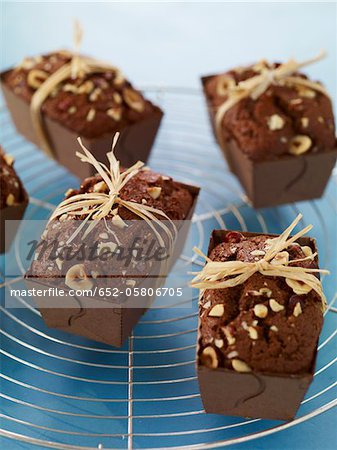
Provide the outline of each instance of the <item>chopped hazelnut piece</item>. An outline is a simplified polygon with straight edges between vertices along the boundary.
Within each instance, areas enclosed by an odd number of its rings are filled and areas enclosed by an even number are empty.
[[[125,79],[121,73],[119,72],[117,72],[113,81],[114,85],[116,86],[120,86],[124,83]]]
[[[222,317],[224,313],[224,305],[222,304],[217,304],[212,308],[208,314],[208,316],[213,317]]]
[[[85,272],[83,264],[76,264],[68,269],[68,270],[65,277],[65,284],[72,289],[79,290],[87,289],[91,289],[93,285],[92,281],[88,278]]]
[[[270,329],[271,331],[278,332],[278,330],[277,326],[273,325],[270,327]]]
[[[228,345],[234,345],[236,341],[235,337],[233,336],[228,327],[223,327],[221,328],[224,333],[228,343]]]
[[[270,299],[269,302],[270,307],[273,312],[279,312],[283,310],[284,310],[284,306],[280,304],[274,299]]]
[[[248,328],[248,332],[251,339],[253,340],[257,340],[258,338],[258,334],[257,330],[253,327],[249,326]]]
[[[266,296],[269,298],[271,297],[272,293],[272,292],[269,288],[265,287],[264,288],[260,288],[257,292],[257,290],[251,290],[247,291],[246,295],[259,296]]]
[[[234,88],[236,84],[234,79],[231,77],[227,75],[221,75],[223,76],[219,76],[218,81],[217,79],[216,90],[217,94],[221,96],[225,96],[228,95],[228,91],[233,88]]]
[[[116,104],[117,103],[119,106],[122,102],[122,98],[121,96],[118,92],[114,92],[113,94],[113,98]]]
[[[63,91],[68,92],[72,92],[73,94],[77,94],[78,92],[78,87],[72,84],[68,83],[66,83],[63,87]]]
[[[263,318],[267,317],[268,313],[268,309],[265,305],[261,304],[256,304],[254,307],[254,315],[255,313],[256,317]]]
[[[208,301],[202,306],[204,309],[208,309],[211,305],[211,302],[209,301]]]
[[[122,114],[122,109],[118,107],[114,108],[111,108],[106,111],[106,114],[111,118],[116,121],[120,121]]]
[[[301,313],[302,315],[302,310],[300,302],[297,302],[293,311],[293,315],[296,317],[298,317]]]
[[[301,124],[303,128],[307,128],[309,124],[309,118],[305,117],[301,118]]]
[[[8,206],[12,206],[14,204],[15,200],[15,198],[13,194],[12,193],[8,194],[8,195],[6,199],[6,203]]]
[[[128,106],[132,109],[138,112],[142,112],[144,109],[144,102],[142,96],[136,91],[130,88],[125,88],[123,91],[123,97]]]
[[[304,86],[297,86],[296,89],[298,93],[301,97],[310,98],[315,98],[316,94],[314,90],[311,89]]]
[[[218,367],[218,360],[216,352],[214,348],[210,346],[207,346],[202,352],[200,356],[201,363],[207,367],[212,368],[214,369]]]
[[[71,106],[68,110],[68,113],[71,114],[72,114],[76,113],[77,109],[75,106]]]
[[[59,258],[55,258],[57,259],[55,261],[56,265],[60,271],[62,270],[63,262],[64,261]]]
[[[239,354],[238,352],[234,350],[235,351],[232,351],[227,354],[227,358],[230,359],[235,358],[240,355]]]
[[[268,124],[269,129],[273,131],[276,130],[282,129],[284,125],[285,122],[283,118],[277,114],[273,114],[273,115],[269,117],[267,122]]]
[[[93,102],[97,101],[102,91],[101,88],[95,88],[92,93],[91,93],[89,97],[89,101]]]
[[[7,165],[9,166],[13,166],[12,165],[14,161],[14,157],[13,156],[9,154],[5,154],[4,157],[5,160]]]
[[[241,324],[241,325],[244,330],[248,330],[248,326],[246,321],[242,321]]]
[[[238,359],[233,359],[232,362],[232,366],[235,371],[243,373],[251,372],[251,368],[243,361]]]
[[[224,341],[221,339],[215,339],[214,341],[214,345],[219,348],[222,348],[224,345]]]
[[[105,181],[101,180],[103,181],[98,182],[94,185],[93,186],[93,192],[103,192],[107,190],[107,186],[105,182]]]
[[[86,119],[88,122],[92,122],[94,119],[96,114],[96,110],[92,108],[91,108],[88,113]]]
[[[115,215],[112,219],[112,224],[118,227],[119,228],[123,228],[127,227],[127,225],[119,215]]]
[[[90,80],[88,80],[79,86],[77,90],[78,94],[89,94],[93,91],[94,87],[95,87],[93,82]]]
[[[162,189],[161,187],[149,187],[147,190],[148,194],[155,200],[158,199],[161,193]]]
[[[302,103],[303,101],[303,100],[299,98],[295,98],[295,99],[290,100],[290,104],[297,105]]]
[[[249,253],[253,256],[264,256],[266,252],[262,250],[254,250]]]
[[[33,69],[28,73],[27,80],[28,85],[35,90],[39,88],[44,81],[48,78],[48,74],[45,72],[41,70]]]
[[[259,296],[260,294],[260,292],[256,290],[250,290],[246,292],[246,295]]]
[[[97,247],[97,254],[100,255],[103,253],[105,253],[109,252],[114,253],[117,248],[117,244],[113,242],[100,242]]]
[[[324,123],[324,118],[322,116],[318,116],[317,120],[319,121],[317,122]]]
[[[265,287],[264,288],[260,288],[259,290],[259,294],[261,295],[265,295],[269,298],[271,297],[272,293],[272,292],[269,288]]]
[[[35,58],[33,58],[25,57],[17,67],[17,69],[22,69],[29,70],[33,68],[36,63]]]
[[[311,148],[312,142],[309,136],[303,135],[298,135],[293,138],[292,139],[290,143],[289,153],[297,156],[302,154],[306,152]]]
[[[299,281],[287,278],[285,278],[285,280],[287,284],[291,289],[292,287],[293,292],[298,295],[303,295],[309,293],[312,289],[310,286],[302,282],[299,282]]]

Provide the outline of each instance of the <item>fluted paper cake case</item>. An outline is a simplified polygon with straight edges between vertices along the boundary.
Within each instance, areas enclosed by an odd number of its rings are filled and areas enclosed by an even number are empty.
[[[143,120],[128,126],[120,130],[120,137],[115,150],[115,154],[123,167],[129,167],[139,160],[146,162],[148,158],[158,130],[163,116],[162,111],[156,106],[153,114]],[[45,116],[44,117],[44,124],[50,143],[52,147],[55,160],[81,179],[94,175],[94,170],[92,166],[81,164],[76,155],[78,149],[77,138],[79,134],[68,129],[63,125]],[[38,147],[41,147],[32,123],[30,111],[30,104],[25,101],[13,93],[2,80],[1,85],[5,100],[15,126],[18,132]],[[83,137],[82,140],[87,149],[99,160],[104,160],[107,149],[111,148],[113,132],[104,134],[100,137],[91,139]],[[6,73],[6,72],[1,73],[1,81]]]

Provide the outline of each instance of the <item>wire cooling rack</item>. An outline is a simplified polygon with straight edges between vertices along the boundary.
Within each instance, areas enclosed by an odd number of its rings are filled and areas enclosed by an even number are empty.
[[[93,449],[145,448],[150,449],[202,449],[225,447],[258,439],[258,448],[279,448],[277,439],[286,432],[293,439],[293,430],[304,424],[309,429],[311,419],[326,413],[337,404],[336,347],[337,309],[333,306],[337,296],[335,284],[337,269],[333,255],[336,248],[337,174],[334,174],[323,199],[256,211],[251,208],[235,178],[230,173],[212,137],[203,100],[199,92],[182,89],[160,89],[150,88],[147,94],[162,105],[166,114],[149,163],[153,169],[169,174],[182,181],[200,185],[202,190],[192,225],[189,241],[183,252],[182,262],[198,264],[190,249],[194,244],[206,250],[210,231],[215,228],[224,228],[266,232],[281,232],[300,210],[304,214],[303,225],[313,222],[320,252],[321,266],[331,270],[331,276],[323,281],[329,304],[320,341],[315,379],[294,421],[280,422],[204,414],[198,388],[194,366],[197,319],[197,296],[193,298],[192,307],[164,308],[148,311],[134,330],[133,334],[121,350],[46,328],[38,311],[29,306],[24,298],[16,298],[20,309],[5,309],[4,304],[4,290],[8,288],[2,278],[1,315],[1,430],[3,448],[16,450],[22,448]],[[16,159],[16,167],[31,197],[26,219],[47,217],[66,189],[77,186],[79,181],[14,132],[7,110],[3,107],[1,111],[2,144]],[[260,440],[271,434],[274,440]],[[256,448],[256,442],[245,448]],[[19,277],[14,283],[23,283]]]

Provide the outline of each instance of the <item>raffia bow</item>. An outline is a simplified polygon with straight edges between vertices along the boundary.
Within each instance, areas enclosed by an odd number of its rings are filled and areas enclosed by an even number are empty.
[[[296,76],[291,76],[302,68],[317,62],[325,57],[326,53],[322,51],[319,55],[303,62],[298,62],[292,59],[276,68],[272,69],[266,67],[262,69],[260,74],[246,80],[240,82],[235,86],[228,89],[228,97],[222,105],[216,110],[215,117],[215,128],[219,143],[223,147],[224,143],[221,129],[223,118],[227,111],[240,101],[250,96],[254,101],[259,97],[273,84],[282,86],[287,85],[309,88],[317,91],[329,97],[329,95],[321,84]]]
[[[145,221],[153,231],[160,245],[164,247],[165,243],[158,229],[162,230],[168,238],[169,253],[173,246],[177,231],[175,225],[164,212],[156,208],[146,205],[122,199],[119,195],[122,189],[132,177],[136,175],[143,168],[144,163],[139,161],[121,173],[120,162],[115,158],[114,151],[120,133],[116,133],[114,137],[111,152],[106,153],[109,163],[109,167],[102,163],[97,161],[90,151],[86,149],[79,137],[78,141],[84,153],[76,152],[81,161],[92,165],[96,170],[108,187],[109,193],[96,192],[80,194],[72,196],[62,201],[55,210],[49,220],[50,221],[65,214],[72,216],[84,215],[86,217],[73,235],[69,238],[67,243],[71,242],[80,232],[91,218],[91,222],[82,237],[82,240],[90,233],[100,220],[104,220],[111,212],[115,206],[120,206],[124,207]],[[169,226],[158,218],[159,216],[168,221]]]
[[[84,78],[87,74],[100,73],[108,71],[115,71],[117,77],[122,77],[121,71],[116,67],[108,64],[88,57],[80,56],[79,50],[83,34],[80,24],[76,21],[74,25],[74,51],[70,62],[62,66],[45,80],[35,92],[31,99],[30,108],[32,123],[40,143],[43,149],[49,156],[54,157],[54,151],[52,146],[49,141],[44,125],[41,109],[43,103],[51,93],[59,84],[68,79]]]
[[[202,290],[209,289],[222,289],[229,288],[243,284],[246,281],[254,274],[258,272],[265,276],[282,277],[302,283],[308,286],[318,294],[322,301],[322,309],[325,310],[327,304],[320,281],[313,273],[329,274],[329,271],[321,269],[313,269],[281,264],[277,265],[273,264],[273,260],[276,255],[282,251],[286,250],[292,243],[312,229],[312,224],[307,226],[293,236],[289,237],[292,231],[303,216],[300,213],[287,229],[279,236],[270,240],[270,245],[263,258],[256,262],[236,261],[213,261],[201,252],[198,248],[194,247],[194,251],[206,260],[204,268],[199,272],[192,274],[196,275],[189,285]],[[287,263],[304,261],[314,258],[318,253],[314,254],[304,258],[291,261]]]

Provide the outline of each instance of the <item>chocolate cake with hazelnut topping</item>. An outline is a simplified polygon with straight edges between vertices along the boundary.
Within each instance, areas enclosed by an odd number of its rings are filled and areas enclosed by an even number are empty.
[[[199,311],[198,344],[198,376],[202,398],[206,412],[273,419],[287,420],[293,418],[312,379],[319,335],[323,324],[322,301],[319,295],[309,287],[298,281],[276,276],[266,276],[257,271],[243,283],[230,288],[207,289],[201,292]],[[268,250],[271,240],[276,236],[218,230],[213,232],[208,255],[211,261],[232,261],[255,262],[261,260]],[[295,267],[318,268],[315,243],[314,239],[301,237],[274,258],[275,262]]]
[[[302,72],[291,69],[293,61],[283,64],[261,61],[251,66],[235,68],[224,73],[201,78],[215,136],[226,157],[230,169],[239,179],[254,207],[263,207],[321,197],[336,160],[336,133],[331,100],[321,83],[310,81]],[[281,72],[285,68],[287,72]]]
[[[0,145],[0,207],[1,229],[1,240],[0,247],[1,253],[8,249],[10,243],[13,239],[18,226],[18,221],[22,218],[28,202],[27,194],[13,166],[14,164],[14,158],[10,155],[5,153]],[[10,227],[6,226],[6,221],[12,221]]]
[[[34,286],[57,286],[66,290],[73,289],[96,289],[104,294],[90,295],[86,297],[48,298],[35,297],[37,304],[47,325],[51,327],[115,346],[121,346],[141,316],[151,304],[155,295],[156,288],[162,285],[163,281],[160,262],[154,255],[160,244],[148,223],[139,216],[123,206],[116,204],[104,219],[96,220],[96,226],[88,235],[87,240],[80,232],[70,243],[72,255],[78,255],[85,242],[88,251],[79,262],[76,257],[67,258],[59,253],[57,259],[52,255],[55,250],[53,243],[57,242],[57,253],[67,246],[67,242],[84,220],[86,216],[65,214],[51,220],[43,234],[41,244],[45,245],[43,253],[41,245],[36,251],[37,255],[25,277],[30,288]],[[118,194],[120,199],[147,206],[163,212],[165,216],[156,215],[157,219],[169,227],[173,221],[179,235],[169,255],[167,270],[173,265],[181,252],[186,239],[199,190],[195,187],[176,182],[171,177],[162,175],[144,167],[129,179]],[[109,194],[109,188],[99,174],[84,180],[79,189],[69,189],[66,194],[67,199],[92,193]],[[140,296],[135,295],[144,287],[154,293]],[[119,257],[120,253],[131,252],[132,257],[128,263],[124,257]],[[94,245],[94,257],[88,256]],[[131,294],[125,294],[128,288],[132,290]],[[166,246],[165,233],[161,233]]]
[[[66,51],[59,51],[37,57],[25,58],[20,65],[1,74],[2,87],[8,107],[18,131],[81,178],[92,175],[90,168],[79,164],[75,154],[77,136],[81,136],[87,148],[99,159],[103,159],[106,149],[110,146],[113,134],[117,131],[122,132],[116,152],[118,158],[126,168],[139,160],[146,161],[148,157],[162,117],[162,111],[143,96],[122,74],[117,68],[109,67],[93,73],[78,72],[75,77],[70,77],[56,83],[42,103],[40,111],[44,128],[43,139],[36,128],[36,113],[32,110],[34,95],[61,69],[70,64],[74,55]]]

